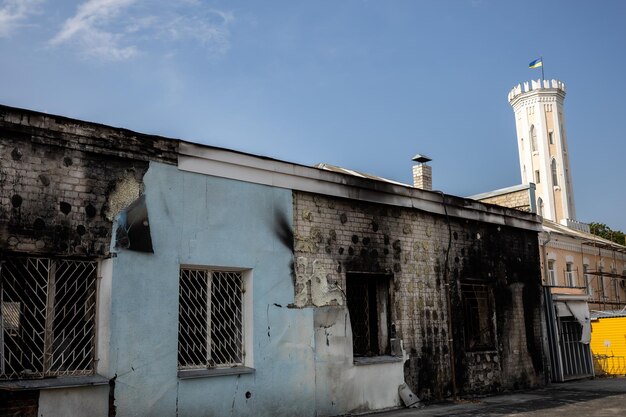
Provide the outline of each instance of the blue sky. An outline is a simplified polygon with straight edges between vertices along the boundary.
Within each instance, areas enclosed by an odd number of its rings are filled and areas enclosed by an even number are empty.
[[[565,110],[578,220],[603,222],[616,229],[626,230],[625,138],[626,96],[626,1],[524,1],[486,0],[431,1],[345,1],[76,0],[0,0],[0,103],[264,155],[310,165],[321,161],[411,183],[411,156],[420,152],[433,158],[433,187],[455,195],[470,195],[520,183],[513,113],[507,101],[508,91],[517,83],[540,77],[540,69],[530,70],[527,63],[543,55],[546,78],[558,78],[567,84]]]

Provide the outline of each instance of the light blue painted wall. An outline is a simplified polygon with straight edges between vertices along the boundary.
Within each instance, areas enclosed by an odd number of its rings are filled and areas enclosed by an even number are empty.
[[[276,214],[280,212],[292,227],[292,191],[179,171],[176,167],[152,162],[144,179],[154,251],[153,255],[121,250],[113,262],[110,359],[109,376],[116,375],[115,399],[118,415],[127,416],[214,416],[313,416],[315,412],[315,382],[313,310],[286,308],[293,301],[294,291],[291,273],[292,252],[278,239]],[[253,270],[254,374],[179,380],[177,374],[178,278],[180,264],[249,268]],[[251,392],[251,399],[246,399],[245,392]]]

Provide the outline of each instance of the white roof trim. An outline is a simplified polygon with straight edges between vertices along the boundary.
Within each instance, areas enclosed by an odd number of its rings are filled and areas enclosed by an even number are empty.
[[[445,195],[445,208],[443,193],[423,190],[330,171],[252,155],[248,154],[180,141],[178,167],[182,171],[192,172],[282,188],[403,207],[413,208],[436,214],[454,217],[503,225],[536,231],[541,230],[541,225],[534,215],[453,196]]]

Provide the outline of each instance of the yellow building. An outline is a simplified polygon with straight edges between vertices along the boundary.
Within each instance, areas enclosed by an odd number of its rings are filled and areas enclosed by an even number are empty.
[[[596,375],[626,375],[626,311],[609,311],[592,313],[592,337],[590,345],[593,354],[595,371]]]

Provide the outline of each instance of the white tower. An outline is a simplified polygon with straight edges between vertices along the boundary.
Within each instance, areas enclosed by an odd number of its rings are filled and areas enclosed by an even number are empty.
[[[563,82],[555,80],[534,80],[512,88],[507,98],[515,113],[516,128],[522,180],[523,184],[536,183],[537,213],[547,219],[567,225],[576,218],[572,183],[568,155],[563,106],[565,95],[565,86]]]

